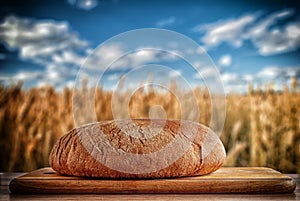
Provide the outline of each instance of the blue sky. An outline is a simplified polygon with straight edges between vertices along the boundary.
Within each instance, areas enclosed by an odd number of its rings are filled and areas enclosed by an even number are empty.
[[[9,0],[0,2],[0,83],[7,86],[22,79],[24,88],[40,86],[50,84],[60,89],[66,86],[72,87],[79,69],[87,57],[96,47],[112,37],[131,30],[147,28],[161,28],[177,32],[197,42],[208,54],[218,69],[226,92],[246,92],[248,83],[252,82],[255,86],[273,82],[276,89],[281,89],[284,82],[290,84],[292,77],[300,78],[300,9],[296,1],[186,1],[166,1],[100,0],[24,1]],[[189,71],[183,62],[168,56],[146,51],[139,54],[133,54],[127,58],[125,67],[107,69],[102,84],[110,88],[122,74],[135,68],[129,65],[141,65],[153,62],[170,66],[174,71],[170,72],[169,78],[183,76],[193,85],[201,84],[201,79],[208,77],[211,71],[202,65],[201,59],[191,65],[197,68],[197,72]],[[98,60],[104,60],[111,55],[122,55],[124,51],[122,45],[110,45],[99,51]],[[176,51],[176,43],[173,50]]]

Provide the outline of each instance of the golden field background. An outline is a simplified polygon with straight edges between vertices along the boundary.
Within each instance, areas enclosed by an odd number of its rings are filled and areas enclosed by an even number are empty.
[[[285,173],[300,173],[300,93],[297,85],[290,89],[286,86],[282,92],[276,92],[270,87],[266,87],[266,90],[253,90],[250,85],[248,94],[229,94],[226,98],[226,120],[221,137],[227,152],[226,166],[265,166],[274,168]],[[0,86],[0,131],[1,139],[0,146],[1,152],[0,171],[30,171],[42,167],[48,166],[48,156],[55,141],[62,135],[74,127],[72,107],[72,90],[67,88],[60,92],[55,91],[54,87],[33,88],[29,90],[22,90],[22,84],[6,87]],[[164,108],[167,118],[181,118],[179,102],[173,94],[156,93],[152,90],[138,90],[131,98],[129,109],[131,117],[148,117],[149,109],[154,105],[160,105]],[[97,87],[95,99],[95,107],[98,120],[112,120],[111,103],[112,92],[106,91]],[[197,88],[189,92],[196,95],[201,114],[199,122],[209,126],[210,116],[210,109],[211,104],[209,93],[205,89]],[[81,96],[87,96],[95,91],[84,87],[78,91]],[[120,101],[127,94],[119,94]],[[177,86],[169,86],[175,88]]]

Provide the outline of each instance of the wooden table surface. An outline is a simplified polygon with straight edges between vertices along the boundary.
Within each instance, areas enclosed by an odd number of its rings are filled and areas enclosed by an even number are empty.
[[[296,180],[297,186],[293,194],[288,194],[80,194],[82,195],[74,194],[69,194],[61,195],[57,194],[53,195],[16,195],[10,194],[8,186],[10,181],[14,178],[24,174],[25,173],[0,173],[0,182],[1,186],[0,191],[0,200],[64,200],[126,200],[214,200],[236,200],[240,201],[247,200],[278,200],[282,201],[289,200],[300,200],[300,174],[286,174]]]

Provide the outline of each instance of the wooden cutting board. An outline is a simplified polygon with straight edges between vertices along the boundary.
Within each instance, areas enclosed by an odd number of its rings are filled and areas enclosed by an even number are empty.
[[[132,179],[91,179],[76,177],[65,176],[59,175],[49,167],[43,168],[14,179],[10,184],[10,189],[12,193],[45,193],[49,194],[72,193],[145,193],[292,193],[296,186],[295,180],[279,172],[269,168],[259,167],[223,167],[211,174],[205,176],[187,177],[167,179],[140,179],[136,180]]]

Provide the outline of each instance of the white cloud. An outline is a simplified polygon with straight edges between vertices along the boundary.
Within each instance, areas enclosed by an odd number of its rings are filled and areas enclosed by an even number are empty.
[[[42,21],[38,21],[31,19],[23,18],[19,18],[14,16],[10,16],[5,18],[4,22],[0,26],[1,29],[0,38],[10,49],[20,49],[20,55],[22,59],[31,59],[37,61],[43,61],[47,60],[49,56],[53,55],[54,53],[58,53],[67,49],[72,50],[82,50],[88,46],[87,41],[81,40],[75,32],[71,31],[67,23],[65,22],[58,22],[47,20]]]
[[[65,51],[64,51],[60,54],[53,54],[52,59],[54,62],[55,63],[63,64],[66,63],[75,64],[79,66],[83,64],[85,59],[83,56],[79,55],[76,53],[72,51],[67,50]]]
[[[4,77],[2,77],[6,79],[0,79],[0,81],[4,81],[7,85],[14,83],[18,81],[22,81],[25,87],[31,86],[35,86],[39,87],[47,85],[51,85],[57,88],[57,89],[61,89],[65,86],[67,86],[68,82],[74,80],[74,75],[76,75],[75,71],[70,70],[66,67],[62,67],[58,68],[55,66],[51,65],[45,70],[31,70],[23,71],[25,70],[20,71],[15,74],[11,74],[7,75]]]
[[[67,54],[77,54],[74,52],[80,52],[85,54],[85,49],[89,44],[84,40],[80,39],[76,33],[72,31],[66,22],[58,22],[47,20],[40,21],[24,18],[19,18],[14,16],[10,16],[5,18],[4,22],[0,26],[1,29],[0,38],[9,49],[18,49],[20,52],[20,58],[24,60],[28,60],[38,64],[47,65],[52,63],[56,63],[58,59],[61,63],[65,62],[77,64],[78,59],[80,59],[80,55],[70,60],[67,56]],[[63,60],[67,58],[67,62]]]
[[[49,83],[42,80],[39,80],[37,83],[37,87],[44,87],[48,85]]]
[[[10,76],[4,75],[0,75],[0,81],[5,81],[10,79],[12,77]]]
[[[12,77],[12,79],[26,81],[30,80],[34,80],[38,78],[39,77],[43,76],[42,73],[42,72],[33,71],[31,72],[30,72],[23,71],[19,72]]]
[[[93,51],[88,42],[80,38],[76,32],[72,30],[69,24],[65,22],[59,22],[52,20],[37,20],[29,18],[22,18],[14,16],[7,16],[0,25],[0,39],[6,46],[8,50],[18,50],[20,59],[25,61],[34,63],[41,66],[40,71],[44,71],[42,75],[36,76],[31,71],[21,73],[16,76],[10,75],[8,79],[1,79],[4,81],[17,79],[28,80],[37,79],[34,81],[41,84],[46,83],[56,86],[64,85],[71,80],[75,80],[76,76],[81,65],[84,64],[85,69],[83,73],[89,77],[89,82],[96,83],[99,78],[96,78],[101,70],[105,70],[110,65],[110,70],[134,68],[148,63],[164,61],[172,61],[179,58],[173,54],[179,54],[176,50],[168,54],[160,50],[160,47],[141,47],[134,52],[127,52],[122,43],[115,44],[109,43]],[[73,1],[77,4],[79,1]],[[91,56],[86,59],[89,54]]]
[[[148,50],[144,49],[142,49],[138,51],[130,55],[129,54],[129,59],[132,66],[137,66],[147,62],[156,60],[158,53],[155,51]]]
[[[223,55],[219,60],[219,62],[218,62],[220,66],[230,66],[232,62],[232,58],[231,55],[227,54],[225,55]]]
[[[171,72],[170,70],[169,76],[170,78],[174,78],[178,77],[182,75],[182,71],[180,70],[172,70]]]
[[[67,0],[67,2],[71,5],[76,7],[80,9],[86,10],[88,11],[98,6],[98,0]]]
[[[259,22],[256,26],[252,27],[246,35],[253,43],[258,49],[258,50],[261,55],[269,55],[281,53],[296,50],[300,45],[300,22],[292,22],[282,27],[276,26],[277,22],[291,16],[294,12],[291,10],[283,10],[271,14],[264,19]]]
[[[194,68],[199,69],[201,66],[202,68],[202,63],[200,61],[196,61],[193,63],[193,67],[196,67]]]
[[[204,31],[206,32],[203,38],[202,37],[202,42],[204,43],[207,48],[217,46],[223,42],[227,42],[237,47],[241,47],[243,40],[243,34],[242,34],[249,25],[255,20],[256,16],[254,15],[246,15],[242,17],[237,19],[231,19],[224,21],[220,21],[216,23],[204,25],[201,25],[194,28],[195,31],[200,31],[200,32]]]
[[[260,79],[267,79],[272,80],[280,78],[285,79],[287,79],[293,77],[300,77],[300,68],[299,66],[291,67],[286,67],[270,66],[272,67],[267,67],[262,69],[262,70],[257,73],[257,77]]]
[[[48,82],[55,85],[62,84],[71,77],[75,78],[77,71],[87,54],[86,50],[88,49],[88,42],[80,38],[76,32],[72,31],[67,22],[58,22],[51,20],[37,20],[26,18],[21,18],[13,16],[9,16],[4,19],[3,24],[0,24],[0,39],[9,50],[19,50],[19,56],[21,60],[26,60],[46,68],[44,75],[40,75],[36,76],[36,73],[30,71],[26,72],[21,72],[11,77],[11,80],[17,79],[18,80],[22,80],[43,79],[43,82]]]
[[[243,79],[246,80],[244,81],[250,83],[254,81],[255,78],[254,75],[250,74],[247,74],[243,75]]]
[[[163,19],[162,19],[157,22],[156,21],[156,26],[159,27],[165,27],[173,25],[176,21],[176,18],[174,16],[170,16],[170,17]]]
[[[227,83],[236,83],[240,81],[239,76],[237,74],[233,73],[225,73],[221,75],[221,78],[222,82]]]
[[[69,88],[73,88],[75,84],[74,81],[75,80],[70,80],[66,82],[65,86]]]
[[[56,86],[64,85],[71,80],[75,80],[76,76],[81,65],[84,64],[85,69],[83,73],[89,77],[89,82],[96,83],[98,79],[99,71],[104,70],[111,65],[109,70],[134,68],[151,62],[166,61],[177,59],[177,57],[171,54],[167,54],[158,48],[148,47],[142,47],[134,52],[127,52],[122,43],[116,44],[107,44],[93,51],[88,42],[80,38],[76,32],[71,29],[68,23],[64,22],[59,22],[51,20],[39,20],[10,16],[5,18],[2,24],[0,24],[0,39],[6,46],[8,50],[19,50],[19,58],[39,65],[41,66],[40,71],[44,71],[42,75],[37,76],[31,72],[23,72],[16,75],[8,75],[9,79],[2,79],[2,82],[6,82],[9,80],[27,80],[34,81],[41,84],[46,83]],[[91,56],[86,59],[89,54]]]
[[[172,60],[177,59],[174,55],[168,54],[155,49],[145,47],[139,48],[133,52],[126,52],[122,46],[122,44],[108,44],[98,48],[92,53],[86,62],[84,66],[91,69],[105,70],[108,66],[110,70],[117,69],[127,69],[134,68],[139,66],[144,65],[150,62],[163,61],[168,61]]]
[[[290,9],[285,9],[269,14],[261,20],[258,18],[259,14],[251,14],[245,15],[239,18],[226,20],[215,23],[196,26],[193,30],[200,32],[204,32],[204,35],[201,40],[207,48],[215,47],[223,43],[227,43],[235,47],[241,47],[244,41],[247,40],[253,43],[253,44],[261,55],[273,55],[293,51],[299,48],[300,44],[300,22],[289,22],[282,25],[278,22],[293,15],[294,11]]]
[[[221,79],[223,83],[224,87],[225,93],[246,93],[248,90],[248,84],[256,82],[255,77],[255,75],[248,74],[246,75],[242,75],[235,73],[225,73],[221,75]]]
[[[283,79],[289,79],[293,77],[300,77],[300,66],[287,67],[271,66],[269,67],[265,67],[255,74],[249,74],[241,75],[234,73],[223,73],[221,76],[221,80],[226,83],[242,83],[255,82],[260,80],[264,80],[265,82]]]
[[[19,72],[12,74],[1,74],[0,77],[0,83],[6,86],[6,85],[15,84],[19,81],[25,82],[29,82],[37,80],[42,78],[44,74],[42,71],[19,71]]]
[[[193,76],[193,78],[198,79],[204,79],[209,77],[213,77],[217,75],[219,72],[215,69],[213,68],[215,67],[206,67],[202,68],[198,68],[198,72]]]
[[[248,30],[247,37],[254,38],[258,37],[264,34],[268,31],[268,29],[271,25],[276,24],[276,21],[285,18],[289,16],[293,13],[292,10],[283,10],[271,14],[260,21],[255,25]]]
[[[120,79],[121,75],[117,74],[113,74],[109,75],[107,79],[110,81],[114,81]]]
[[[281,68],[277,67],[268,67],[266,68],[265,68],[258,72],[257,76],[260,78],[264,78],[265,80],[265,78],[272,79],[278,78],[281,74],[282,76],[283,70]]]
[[[118,69],[123,68],[128,66],[128,56],[126,56],[126,52],[125,51],[120,43],[118,43],[113,44],[107,44],[96,49],[90,54],[84,65],[84,67],[90,69],[105,70],[109,67],[111,69]]]
[[[291,23],[281,29],[275,29],[275,28],[268,32],[263,33],[260,37],[256,38],[253,38],[253,42],[258,49],[260,54],[263,55],[270,55],[287,52],[295,50],[299,48],[300,44],[300,23],[296,22],[298,23]]]
[[[221,80],[223,84],[224,88],[226,94],[234,92],[235,93],[246,93],[248,90],[248,86],[250,83],[254,86],[260,86],[264,88],[265,84],[273,83],[273,90],[283,90],[283,83],[287,83],[291,87],[291,81],[294,77],[300,81],[300,66],[271,66],[269,67],[262,68],[262,69],[256,73],[252,74],[239,74],[234,72],[230,72],[222,73],[220,75]],[[215,76],[216,71],[211,68],[203,68],[199,69],[199,73],[193,76],[194,79],[203,79],[209,77]]]
[[[255,74],[249,74],[241,75],[234,73],[225,73],[221,75],[221,79],[224,85],[226,93],[233,92],[247,92],[248,84],[251,83],[256,86],[259,85],[269,83],[273,83],[273,89],[276,90],[282,90],[283,88],[283,83],[287,83],[287,84],[291,85],[291,79],[296,76],[296,80],[300,78],[300,66],[282,67],[276,66],[270,67],[265,67]]]
[[[206,53],[205,47],[200,47],[202,46],[199,47],[196,49],[196,53],[201,55],[205,53]]]

